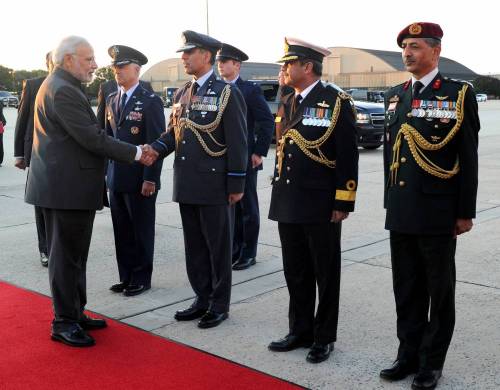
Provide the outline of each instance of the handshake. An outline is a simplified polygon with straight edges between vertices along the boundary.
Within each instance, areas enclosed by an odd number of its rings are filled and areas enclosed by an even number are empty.
[[[146,166],[150,166],[158,159],[159,153],[152,148],[151,146],[146,144],[147,145],[140,145],[142,152],[139,162],[144,165]]]

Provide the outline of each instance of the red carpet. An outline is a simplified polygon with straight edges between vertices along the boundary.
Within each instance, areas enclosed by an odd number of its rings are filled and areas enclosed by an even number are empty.
[[[89,348],[73,348],[50,340],[50,322],[52,318],[51,302],[49,298],[0,281],[0,390],[23,389],[79,389],[119,389],[188,389],[293,389],[297,386],[259,372],[176,343],[108,319],[108,329],[90,332],[96,340],[96,346]]]

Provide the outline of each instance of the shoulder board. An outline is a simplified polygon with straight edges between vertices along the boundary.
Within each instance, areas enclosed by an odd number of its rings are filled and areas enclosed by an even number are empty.
[[[469,82],[464,80],[456,79],[445,77],[442,78],[447,81],[456,83],[461,85],[466,84],[467,84],[472,87],[473,87],[472,83]]]
[[[108,98],[112,97],[116,95],[117,95],[118,92],[116,91],[111,92],[108,96]]]
[[[348,94],[344,92],[339,92],[338,95],[341,99],[346,100],[352,100],[352,97]]]

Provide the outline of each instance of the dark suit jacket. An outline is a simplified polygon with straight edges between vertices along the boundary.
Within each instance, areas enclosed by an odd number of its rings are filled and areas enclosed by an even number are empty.
[[[5,127],[6,123],[6,120],[3,113],[3,102],[0,102],[0,120],[3,124]]]
[[[415,117],[408,117],[412,110],[412,91],[411,82],[406,82],[391,89],[385,93],[386,120],[385,124],[386,134],[384,138],[384,168],[386,184],[384,196],[384,205],[387,209],[386,218],[386,229],[409,234],[452,234],[457,218],[469,219],[475,217],[478,179],[478,132],[480,128],[477,103],[473,89],[469,86],[465,95],[463,107],[464,115],[462,124],[453,139],[437,151],[424,151],[425,157],[443,169],[451,170],[458,158],[460,169],[456,175],[446,179],[436,177],[423,170],[417,163],[409,147],[408,141],[402,136],[398,162],[397,178],[394,182],[390,182],[390,167],[393,162],[393,148],[399,131],[405,122],[416,129],[424,139],[432,144],[436,144],[444,140],[456,123],[455,119],[446,119]],[[460,91],[465,83],[451,80],[439,74],[424,90],[418,100],[456,102]]]
[[[34,119],[34,108],[36,95],[46,76],[37,78],[24,80],[24,83],[18,110],[18,115],[15,128],[14,147],[14,157],[24,157],[25,165],[30,166],[31,153],[33,141]]]
[[[98,93],[98,97],[97,116],[98,122],[101,128],[105,128],[105,119],[106,104],[107,100],[110,95],[118,90],[118,86],[116,80],[110,80],[100,84]],[[140,80],[139,82],[141,86],[151,93],[154,93],[150,82]]]
[[[151,145],[160,153],[160,157],[164,157],[175,150],[173,200],[180,203],[199,205],[224,205],[228,203],[228,193],[244,193],[246,169],[247,169],[246,106],[242,95],[238,88],[232,87],[224,82],[216,79],[214,73],[198,90],[195,96],[191,97],[191,81],[178,90],[175,96],[167,132]],[[227,147],[227,152],[218,157],[209,155],[205,150],[201,141],[191,129],[185,127],[182,139],[176,139],[174,129],[181,119],[186,118],[199,125],[206,125],[214,122],[221,106],[220,96],[226,86],[230,88],[230,96],[218,126],[209,134],[204,131],[197,132],[205,145],[212,151],[220,151]],[[196,107],[195,101],[201,102],[200,106]]]
[[[282,101],[282,105],[278,111],[283,113],[283,117],[276,116],[282,126],[280,133],[284,134],[294,129],[304,138],[309,141],[318,140],[326,134],[330,121],[326,124],[321,125],[304,121],[312,110],[317,110],[316,118],[320,116],[319,111],[324,110],[327,103],[331,119],[335,108],[339,104],[339,115],[333,131],[320,147],[321,155],[315,148],[309,151],[317,156],[324,155],[327,159],[336,161],[336,168],[330,168],[312,159],[303,152],[297,143],[287,138],[283,150],[283,163],[281,173],[275,170],[269,215],[269,219],[287,223],[324,223],[330,221],[333,210],[352,211],[354,207],[358,175],[358,153],[354,114],[350,99],[345,95],[339,96],[338,91],[329,86],[325,87],[320,81],[308,94],[294,113],[293,109],[294,93],[285,96]]]
[[[138,85],[118,118],[117,112],[120,96],[116,91],[109,96],[106,108],[106,129],[109,135],[126,142],[136,145],[149,144],[155,141],[165,131],[166,125],[162,100],[157,96]],[[158,191],[161,186],[160,178],[163,160],[159,159],[152,166],[146,167],[137,162],[131,165],[110,160],[106,178],[109,189],[118,192],[140,192],[144,181],[154,182]]]
[[[108,136],[105,131],[98,126],[96,117],[82,89],[80,81],[58,66],[47,78],[41,86],[35,102],[34,137],[30,171],[28,177],[25,198],[27,203],[46,208],[92,210],[101,209],[103,205],[104,180],[106,157],[123,162],[133,162],[137,151],[136,147]]]
[[[261,156],[266,156],[272,139],[274,128],[274,119],[268,105],[265,100],[260,88],[257,84],[243,80],[239,77],[236,82],[237,87],[240,89],[244,97],[247,108],[247,132],[248,154],[249,160],[248,169],[252,169],[251,158],[252,153]],[[259,168],[262,169],[262,164]]]

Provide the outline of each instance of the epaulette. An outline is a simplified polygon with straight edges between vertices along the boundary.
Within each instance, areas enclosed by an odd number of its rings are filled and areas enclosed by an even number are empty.
[[[352,97],[348,94],[345,92],[339,92],[338,95],[341,99],[346,100],[352,100]]]
[[[466,84],[467,84],[472,87],[473,87],[473,84],[470,82],[465,80],[455,79],[447,77],[443,77],[444,80],[456,83],[461,85]]]

